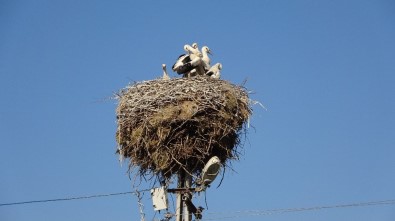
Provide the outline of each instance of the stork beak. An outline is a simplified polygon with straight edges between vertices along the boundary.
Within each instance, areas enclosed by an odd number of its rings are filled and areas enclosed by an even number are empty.
[[[208,52],[208,54],[213,55],[210,49]]]

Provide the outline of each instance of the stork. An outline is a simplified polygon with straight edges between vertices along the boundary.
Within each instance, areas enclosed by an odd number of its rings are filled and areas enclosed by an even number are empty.
[[[170,80],[170,77],[167,72],[166,68],[166,64],[162,64],[163,75],[162,79],[165,80]]]
[[[221,75],[220,76],[220,71],[222,68],[222,64],[220,63],[216,63],[216,64],[212,66],[206,74],[206,75],[210,76],[210,77],[215,79],[219,79]]]
[[[187,74],[188,76],[203,75],[209,70],[211,66],[210,63],[210,59],[208,55],[209,53],[211,56],[211,51],[209,47],[205,46],[203,46],[201,52],[198,50],[198,46],[197,43],[193,43],[192,46],[186,45],[184,46],[184,50],[188,52],[190,56],[191,61],[190,62],[192,67],[196,67]]]
[[[204,67],[205,72],[207,72],[210,68],[211,67],[210,64],[210,59],[208,55],[209,54],[211,54],[211,50],[206,46],[203,46],[201,50],[202,52],[202,59]]]
[[[184,44],[184,50],[189,53],[187,54],[183,54],[179,56],[172,68],[173,71],[178,73],[179,74],[185,74],[183,73],[188,72],[191,71],[187,69],[190,69],[186,67],[182,67],[186,64],[191,61],[190,52],[196,52],[196,48],[198,53],[200,53],[197,48],[199,48],[198,47],[197,43],[193,43],[192,46],[186,44],[185,46]]]
[[[188,45],[189,44],[184,45],[184,50],[190,55],[191,59],[192,60],[196,58],[196,57],[200,57],[200,58],[202,57],[202,53],[200,52],[198,48],[198,44],[197,43],[193,43],[192,46]]]
[[[185,74],[184,72],[184,76],[189,77],[199,75],[204,75],[205,71],[204,68],[201,67],[203,63],[202,59],[203,57],[202,53],[199,50],[197,43],[193,43],[192,46],[188,45],[184,45],[184,49],[189,55],[191,60],[189,63],[191,64],[186,64],[186,69],[191,71],[187,71]]]
[[[183,74],[184,77],[188,77],[198,75],[204,75],[205,71],[202,65],[203,61],[202,60],[203,54],[199,51],[197,43],[193,43],[191,47],[191,45],[184,45],[184,50],[189,53],[187,54],[180,55],[176,62],[173,66],[172,69],[179,74]]]

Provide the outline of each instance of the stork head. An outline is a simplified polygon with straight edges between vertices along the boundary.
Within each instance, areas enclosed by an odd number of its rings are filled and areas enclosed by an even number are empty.
[[[222,70],[222,64],[221,63],[217,63],[218,70]]]
[[[187,53],[188,51],[189,53],[191,46],[187,44],[185,46],[184,44],[184,49]]]
[[[162,64],[162,69],[165,70],[166,68],[166,64]]]
[[[202,53],[204,51],[205,52],[212,55],[210,48],[206,46],[203,46],[202,49]]]
[[[196,49],[198,48],[198,44],[197,43],[193,43],[191,46]]]

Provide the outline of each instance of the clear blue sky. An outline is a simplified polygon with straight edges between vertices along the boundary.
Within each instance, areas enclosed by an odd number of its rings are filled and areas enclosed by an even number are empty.
[[[201,46],[208,45],[214,53],[212,60],[223,64],[222,78],[238,84],[248,77],[247,88],[255,92],[250,97],[264,104],[268,110],[255,106],[244,154],[240,161],[232,165],[236,172],[228,171],[220,188],[216,189],[218,181],[207,192],[208,208],[205,217],[240,216],[228,220],[325,221],[374,220],[389,221],[395,219],[395,205],[343,208],[258,216],[251,216],[244,211],[332,205],[381,200],[395,199],[395,2],[390,0],[316,1],[312,0],[292,1],[199,1],[194,3],[185,1],[84,1],[36,1],[0,0],[0,203],[69,197],[96,194],[131,191],[126,165],[121,167],[115,154],[116,146],[114,135],[116,128],[115,115],[116,101],[106,99],[130,82],[154,79],[161,75],[161,63],[172,65],[186,43],[198,42]],[[140,220],[136,199],[132,196],[117,196],[106,198],[0,207],[0,221],[68,220]],[[149,195],[144,194],[146,219],[151,221],[154,216]],[[204,195],[193,200],[198,205],[205,206]]]

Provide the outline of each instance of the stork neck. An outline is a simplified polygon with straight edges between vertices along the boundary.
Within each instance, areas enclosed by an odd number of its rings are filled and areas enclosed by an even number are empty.
[[[209,64],[210,63],[210,59],[206,50],[202,50],[202,60],[207,63]]]

